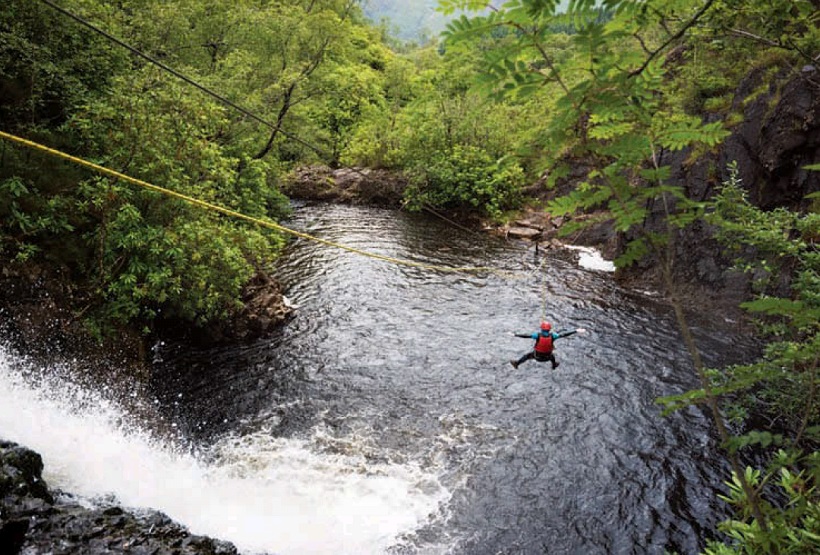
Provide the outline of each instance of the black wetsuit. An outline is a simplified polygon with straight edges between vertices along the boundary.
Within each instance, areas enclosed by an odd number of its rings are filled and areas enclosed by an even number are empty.
[[[559,364],[556,360],[552,351],[548,353],[536,351],[534,346],[533,350],[524,355],[517,361],[512,361],[514,368],[529,360],[534,359],[539,362],[545,362],[550,361],[554,370]],[[557,332],[546,331],[542,330],[531,334],[514,334],[518,337],[534,339],[538,343],[539,337],[550,337],[553,342],[558,339],[564,337],[577,333],[576,329]]]

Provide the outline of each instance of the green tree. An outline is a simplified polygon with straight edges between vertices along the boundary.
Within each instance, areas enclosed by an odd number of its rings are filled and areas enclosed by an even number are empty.
[[[469,44],[449,45],[443,49],[430,46],[394,58],[385,69],[384,94],[389,110],[365,112],[344,159],[359,164],[373,160],[377,165],[404,170],[412,177],[414,184],[407,192],[408,208],[430,206],[451,210],[471,210],[495,217],[521,203],[519,190],[524,176],[517,159],[507,156],[512,149],[511,138],[517,136],[521,124],[521,105],[497,105],[474,90],[472,86],[480,60],[477,48],[481,46],[481,40]]]
[[[105,302],[104,317],[122,324],[152,320],[160,310],[164,316],[202,323],[229,316],[238,307],[239,292],[255,270],[273,258],[282,240],[253,227],[228,221],[178,200],[168,199],[157,193],[137,189],[132,185],[93,179],[81,184],[78,205],[90,218],[86,239],[95,252],[93,280]],[[236,162],[213,137],[219,137],[230,124],[225,108],[212,102],[188,96],[180,83],[157,80],[157,71],[149,66],[115,81],[120,93],[91,104],[73,116],[68,124],[85,138],[87,148],[103,160],[103,164],[198,199],[234,209],[252,217],[264,218],[282,203],[281,196],[269,185],[268,170],[261,161],[237,175]],[[141,90],[141,95],[128,95],[128,90]]]
[[[71,139],[58,132],[75,109],[86,102],[106,95],[110,89],[111,79],[126,68],[126,57],[120,52],[110,52],[107,42],[96,36],[90,36],[75,26],[67,25],[56,12],[39,2],[8,0],[0,10],[0,120],[5,131],[26,132],[58,147],[70,144]],[[60,266],[76,251],[72,233],[81,222],[73,210],[71,195],[77,174],[60,164],[34,157],[4,143],[0,147],[0,256],[19,262],[45,258]]]
[[[762,508],[770,524],[768,531],[749,516],[749,500],[735,476],[725,499],[738,509],[736,517],[722,524],[721,528],[732,540],[728,545],[712,543],[706,553],[716,554],[768,552],[807,553],[820,550],[820,453],[812,449],[820,440],[820,404],[817,399],[818,361],[820,357],[820,260],[815,243],[820,233],[820,215],[815,211],[801,215],[781,207],[767,212],[750,205],[733,167],[730,177],[714,200],[710,220],[718,225],[720,239],[738,254],[738,267],[757,276],[759,296],[743,306],[757,316],[757,328],[766,341],[764,356],[756,363],[731,367],[715,374],[721,393],[734,396],[741,415],[750,409],[775,421],[780,420],[779,432],[752,430],[731,440],[730,449],[740,451],[749,446],[779,448],[763,471],[746,470],[747,481],[758,491],[769,491],[771,499],[783,499],[787,502],[761,501]],[[782,271],[794,275],[786,297],[772,295],[772,283]]]
[[[342,154],[352,139],[352,132],[366,111],[380,111],[383,106],[378,79],[374,72],[353,67],[346,67],[334,72],[327,80],[329,93],[323,106],[312,109],[309,118],[318,125],[325,136],[324,143],[329,145],[331,166],[339,167]]]
[[[310,126],[309,120],[300,114],[309,114],[309,108],[299,114],[298,108],[315,96],[323,94],[321,76],[328,62],[349,52],[348,40],[352,32],[352,20],[359,12],[356,0],[323,0],[297,3],[275,2],[267,11],[260,13],[253,19],[260,25],[254,30],[257,37],[256,45],[262,49],[254,55],[255,64],[248,72],[254,77],[248,81],[245,97],[254,96],[262,112],[272,114],[272,128],[263,146],[253,154],[252,159],[261,159],[271,152],[283,134],[296,135],[289,132],[288,120],[292,117],[294,127]],[[301,147],[308,146],[302,141]],[[288,145],[292,150],[296,145]]]
[[[342,162],[351,165],[361,165],[378,168],[398,166],[402,151],[402,128],[399,120],[406,106],[417,97],[419,86],[414,63],[406,57],[391,55],[386,59],[382,76],[382,101],[366,105],[362,111],[362,116],[358,121],[342,154]]]
[[[456,145],[452,148],[431,158],[429,166],[415,172],[413,183],[407,192],[410,208],[420,209],[427,206],[431,206],[448,210],[460,210],[477,211],[494,218],[500,218],[502,211],[516,205],[519,201],[520,192],[518,188],[523,183],[523,173],[514,160],[508,159],[492,160],[486,152],[476,147]]]
[[[102,94],[107,90],[110,77],[125,69],[126,57],[122,52],[111,50],[103,38],[86,32],[74,25],[67,24],[61,16],[42,3],[19,0],[8,0],[0,11],[0,119],[7,129],[20,126],[33,126],[41,130],[61,124],[76,106],[88,98]]]

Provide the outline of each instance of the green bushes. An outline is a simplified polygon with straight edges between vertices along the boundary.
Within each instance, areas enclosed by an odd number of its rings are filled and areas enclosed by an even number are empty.
[[[201,325],[227,317],[240,308],[240,291],[257,269],[273,261],[284,240],[249,224],[239,223],[178,200],[133,185],[95,178],[82,182],[77,191],[78,206],[86,217],[85,241],[92,259],[80,267],[102,301],[93,313],[102,323],[139,324],[161,317],[178,319]],[[71,127],[83,136],[88,149],[105,159],[105,166],[128,168],[132,175],[188,196],[233,209],[255,218],[283,215],[286,199],[275,189],[275,167],[263,160],[245,160],[242,164],[233,155],[234,145],[210,139],[227,133],[232,124],[224,108],[207,100],[186,96],[180,83],[155,81],[153,71],[148,69],[113,80],[122,94],[89,103],[70,120]],[[135,88],[149,91],[138,98],[124,93]]]
[[[288,109],[295,105],[306,115],[335,98],[324,86],[336,72],[325,70],[324,60],[340,75],[356,75],[365,52],[372,59],[371,32],[350,33],[357,24],[346,3],[328,0],[299,4],[238,1],[227,14],[196,0],[183,0],[171,8],[154,0],[126,7],[96,0],[68,0],[62,5],[236,102],[283,128],[280,136],[139,58],[40,3],[10,0],[0,8],[0,113],[3,129],[157,185],[261,219],[278,218],[287,213],[288,201],[277,189],[277,180],[293,161],[282,159],[284,131],[295,114]],[[148,330],[158,316],[203,325],[225,317],[240,308],[240,291],[254,273],[271,266],[284,240],[277,234],[226,218],[137,186],[100,178],[83,169],[5,142],[0,147],[0,255],[3,265],[24,263],[69,269],[76,310],[99,336],[127,326]],[[359,38],[354,50],[347,42],[352,34]],[[311,139],[323,150],[320,135]],[[316,133],[323,121],[307,129]]]
[[[820,474],[820,454],[814,453],[804,457],[780,449],[776,454],[771,468],[766,474],[747,468],[746,480],[758,490],[767,487],[783,502],[776,504],[764,501],[763,506],[768,522],[768,529],[764,531],[757,522],[749,519],[747,498],[736,477],[729,483],[729,494],[720,497],[735,508],[738,517],[722,522],[718,528],[731,539],[728,543],[710,542],[705,555],[750,555],[760,553],[777,553],[781,555],[817,553],[820,548],[820,506],[818,499],[817,481]]]
[[[418,168],[414,171],[412,184],[406,192],[409,207],[417,209],[427,205],[448,210],[459,210],[478,211],[491,217],[498,218],[503,211],[517,206],[521,199],[520,188],[523,182],[523,171],[515,162],[509,159],[493,160],[483,151],[476,147],[456,145],[451,151],[438,153],[432,157],[428,166]]]

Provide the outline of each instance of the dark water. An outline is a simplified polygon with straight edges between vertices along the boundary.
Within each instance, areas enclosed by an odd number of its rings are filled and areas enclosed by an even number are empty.
[[[571,253],[551,254],[544,262],[524,246],[458,230],[441,221],[380,209],[320,205],[297,208],[291,226],[321,237],[387,255],[444,265],[489,265],[513,270],[513,276],[438,273],[388,264],[302,240],[292,243],[277,272],[289,298],[302,307],[276,338],[244,346],[193,353],[174,345],[158,349],[164,381],[155,385],[167,409],[191,438],[206,443],[226,433],[251,433],[263,427],[275,434],[297,438],[322,425],[336,437],[366,437],[370,456],[433,467],[452,496],[417,530],[409,530],[392,551],[398,553],[512,554],[517,553],[695,553],[724,512],[714,494],[728,474],[716,448],[709,419],[697,408],[662,417],[654,399],[697,386],[670,311],[647,295],[620,290],[609,274],[579,268]],[[515,371],[508,362],[530,349],[531,341],[510,336],[512,331],[534,332],[540,319],[543,292],[550,320],[558,327],[586,327],[590,333],[561,339],[555,344],[560,369],[529,361]],[[707,321],[695,329],[708,363],[716,364],[738,350],[735,337],[720,329],[728,325]]]

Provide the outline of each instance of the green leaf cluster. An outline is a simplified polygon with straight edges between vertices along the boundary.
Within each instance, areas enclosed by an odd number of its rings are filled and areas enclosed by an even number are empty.
[[[62,196],[43,197],[31,184],[16,176],[0,181],[0,219],[5,222],[6,233],[0,239],[0,256],[7,256],[18,262],[25,262],[42,250],[41,242],[56,235],[72,233],[75,229],[69,217],[72,207],[70,202]]]
[[[727,483],[728,493],[720,497],[735,507],[740,517],[723,522],[719,529],[729,538],[728,542],[710,541],[705,553],[709,555],[734,555],[758,553],[804,554],[817,552],[820,547],[820,508],[817,486],[820,475],[820,457],[815,453],[806,457],[781,449],[774,454],[771,466],[765,473],[750,468],[746,469],[745,481],[758,490],[767,489],[784,500],[780,503],[765,502],[764,508],[770,524],[765,531],[755,520],[749,520],[748,499],[736,474],[732,476],[732,480]],[[761,433],[761,443],[775,443],[770,436]]]
[[[718,238],[737,253],[737,268],[755,275],[759,297],[742,305],[758,317],[758,329],[766,337],[764,357],[755,364],[731,368],[731,380],[747,380],[750,375],[757,378],[746,386],[760,385],[746,402],[754,406],[762,400],[762,407],[788,422],[791,429],[799,429],[802,422],[820,422],[820,408],[813,400],[820,344],[820,258],[817,254],[816,241],[820,233],[820,219],[815,212],[800,214],[781,208],[765,211],[751,205],[737,177],[737,170],[732,166],[729,178],[714,201],[714,209],[709,216],[710,221],[718,225]],[[781,290],[780,277],[786,271],[794,276],[787,291]]]
[[[430,206],[452,210],[480,211],[489,216],[498,218],[504,210],[516,205],[519,201],[520,187],[523,182],[523,173],[512,159],[492,160],[487,153],[475,147],[464,147],[456,144],[451,151],[442,153],[431,161],[429,166],[417,169],[414,174],[413,183],[405,193],[410,208],[420,209],[426,206]]]

